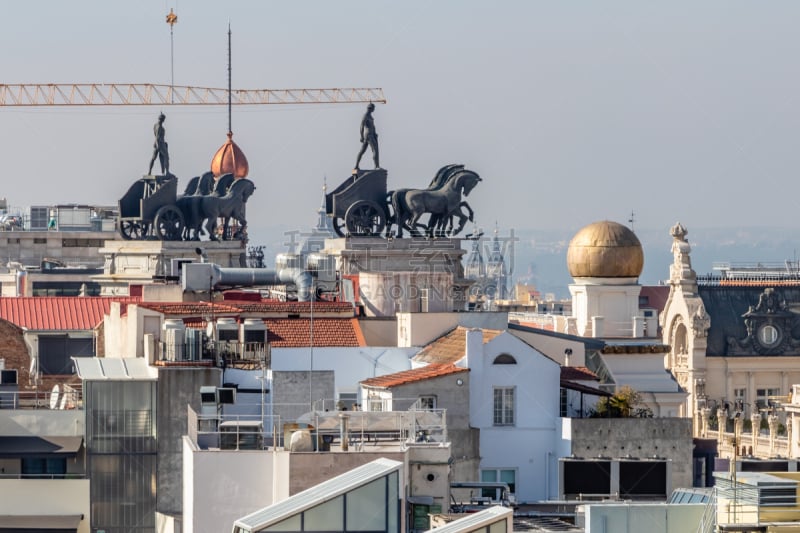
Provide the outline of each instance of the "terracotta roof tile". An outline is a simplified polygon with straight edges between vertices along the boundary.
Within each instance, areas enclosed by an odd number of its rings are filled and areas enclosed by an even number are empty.
[[[252,313],[276,313],[299,314],[310,314],[312,307],[312,302],[300,302],[292,301],[288,302],[271,300],[258,302],[246,301],[226,301],[227,305],[235,306],[243,312]],[[353,305],[348,302],[318,301],[313,301],[313,313],[345,313],[353,316],[355,311]]]
[[[258,302],[225,300],[224,302],[217,302],[213,304],[214,312],[221,315],[235,313],[266,314],[295,315],[310,315],[312,309],[311,302],[262,301]],[[142,302],[139,306],[167,315],[180,315],[184,316],[208,314],[211,310],[211,302]],[[313,313],[328,314],[332,313],[349,317],[354,315],[354,309],[351,303],[345,302],[314,301],[313,306]]]
[[[576,381],[598,381],[598,376],[586,367],[578,367],[562,366],[560,378],[561,380]]]
[[[221,316],[233,314],[238,314],[240,310],[236,307],[227,304],[203,302],[175,302],[171,303],[153,302],[140,302],[139,307],[152,310],[167,315],[190,316],[204,316],[210,314],[213,306],[213,312]]]
[[[315,318],[313,322],[313,347],[354,347],[365,346],[364,337],[356,318]],[[268,342],[274,347],[306,347],[311,346],[311,321],[307,318],[266,318],[265,323],[268,330]]]
[[[422,380],[431,379],[462,372],[468,372],[468,369],[456,366],[452,364],[431,364],[423,367],[367,379],[360,382],[365,387],[388,388]]]
[[[125,302],[136,301],[128,298],[92,297],[0,297],[0,317],[22,328],[30,330],[89,330],[94,328],[103,321],[104,315],[109,312],[111,303],[115,301]]]
[[[459,326],[430,343],[421,350],[413,359],[419,362],[430,363],[447,364],[454,363],[464,357],[466,350],[466,334],[468,328]],[[485,344],[490,341],[503,332],[502,330],[482,329],[483,335],[483,343]]]

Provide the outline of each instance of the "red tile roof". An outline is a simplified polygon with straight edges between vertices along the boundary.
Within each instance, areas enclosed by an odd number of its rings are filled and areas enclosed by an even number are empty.
[[[227,304],[203,302],[176,302],[172,303],[150,302],[142,302],[137,305],[143,308],[155,311],[165,315],[194,316],[201,316],[210,315],[212,312],[220,316],[226,316],[239,313],[239,308]]]
[[[576,367],[562,366],[560,378],[561,380],[576,381],[598,381],[598,376],[586,367]]]
[[[226,300],[222,303],[216,301],[213,305],[214,312],[223,315],[244,313],[255,314],[277,314],[282,316],[295,315],[310,315],[312,310],[312,302],[260,301],[262,302]],[[167,315],[194,316],[202,316],[210,313],[212,304],[208,302],[142,302],[139,306]],[[345,302],[314,301],[313,306],[314,315],[332,314],[349,317],[354,315],[354,309],[351,303]]]
[[[103,321],[104,315],[109,312],[111,303],[115,301],[124,302],[134,301],[126,298],[92,297],[0,297],[0,317],[20,327],[30,330],[91,330]]]
[[[409,370],[371,378],[361,381],[361,385],[368,387],[383,388],[389,388],[413,382],[441,377],[453,374],[470,371],[468,369],[456,366],[452,364],[431,364],[424,367]]]
[[[466,334],[468,328],[459,326],[433,341],[422,349],[418,354],[414,356],[414,360],[419,362],[445,364],[454,363],[464,357],[466,353]],[[484,345],[485,344],[503,332],[499,330],[482,329]]]
[[[352,347],[367,346],[357,318],[314,318],[313,323],[313,347]],[[311,321],[307,318],[266,318],[265,323],[268,330],[268,342],[274,347],[306,347],[311,346]]]
[[[226,304],[237,307],[243,312],[250,313],[270,313],[293,314],[310,314],[313,308],[313,313],[342,313],[354,316],[354,308],[352,304],[348,302],[320,301],[314,301],[312,306],[312,302],[280,301],[271,300],[258,302],[246,301],[226,301]]]

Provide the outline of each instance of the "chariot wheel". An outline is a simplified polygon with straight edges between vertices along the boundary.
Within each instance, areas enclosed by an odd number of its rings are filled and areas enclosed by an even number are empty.
[[[137,220],[119,220],[119,234],[126,240],[140,240],[144,238],[143,225]]]
[[[156,233],[156,237],[160,240],[180,240],[184,229],[184,221],[182,213],[176,206],[171,205],[167,205],[161,207],[156,213],[154,220],[154,228]]]
[[[339,217],[332,217],[332,225],[335,232],[339,237],[345,237],[345,222],[343,218]]]
[[[372,236],[380,235],[386,227],[386,217],[384,209],[375,202],[367,200],[361,200],[352,204],[347,210],[345,216],[345,223],[348,233],[353,235]]]

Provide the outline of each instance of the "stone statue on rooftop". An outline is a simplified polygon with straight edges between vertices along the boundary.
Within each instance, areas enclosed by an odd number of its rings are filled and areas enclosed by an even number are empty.
[[[153,154],[149,166],[148,175],[152,175],[152,171],[156,158],[158,158],[163,176],[164,175],[169,175],[169,164],[168,145],[165,139],[165,130],[163,124],[166,116],[162,113],[158,116],[158,121],[154,126],[154,133],[155,137]]]
[[[372,115],[375,108],[374,104],[370,103],[367,107],[367,110],[363,117],[360,128],[360,137],[362,145],[357,157],[357,161],[355,166],[355,170],[359,170],[359,166],[361,158],[364,154],[367,147],[371,147],[375,169],[380,168],[379,161],[379,157],[378,136]]]

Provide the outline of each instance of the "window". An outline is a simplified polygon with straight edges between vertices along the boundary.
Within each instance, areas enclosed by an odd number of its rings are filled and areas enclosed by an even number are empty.
[[[493,364],[498,365],[507,365],[511,364],[512,365],[517,363],[514,357],[508,354],[500,354],[494,359]]]
[[[21,471],[22,477],[43,478],[62,478],[66,473],[66,458],[22,458]]]
[[[34,238],[33,241],[34,244],[45,244],[47,243],[47,239],[45,238]]]
[[[509,491],[512,495],[516,493],[516,469],[481,469],[481,481],[493,483],[506,483],[509,487]],[[492,498],[499,501],[503,498],[500,489],[482,489],[482,496]]]
[[[426,396],[420,396],[418,401],[417,408],[420,410],[432,410],[436,409],[436,405],[437,405],[436,401],[437,399],[435,395],[430,395]]]
[[[515,387],[495,387],[493,391],[494,395],[493,410],[493,426],[513,426],[515,423],[515,413],[514,409],[515,395]]]
[[[76,356],[86,356],[90,357],[95,355],[93,338],[71,338],[65,335],[39,335],[39,353],[38,357],[39,371],[44,375],[68,375],[74,373],[74,366],[71,357]]]
[[[569,416],[568,411],[568,390],[564,388],[560,388],[560,417],[564,418]]]
[[[771,397],[780,396],[780,388],[767,388],[763,389],[757,389],[756,394],[756,404],[759,409],[764,409],[772,406],[772,402],[768,399]]]

